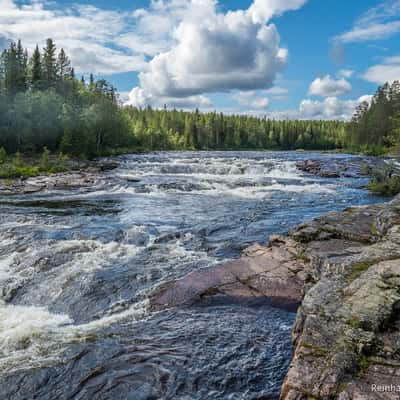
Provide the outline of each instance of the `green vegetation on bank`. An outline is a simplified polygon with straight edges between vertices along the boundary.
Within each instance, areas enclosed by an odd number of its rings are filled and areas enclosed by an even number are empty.
[[[372,179],[368,186],[368,189],[375,193],[380,194],[386,196],[393,196],[400,193],[400,176],[396,170],[396,167],[392,164],[388,164],[381,168],[367,168],[367,172],[372,178]]]
[[[83,77],[78,79],[64,50],[58,51],[52,39],[47,39],[45,49],[36,48],[31,57],[20,42],[12,43],[0,56],[0,146],[8,155],[23,154],[25,158],[38,156],[45,148],[53,154],[62,153],[72,157],[88,158],[125,152],[152,150],[225,150],[244,149],[289,150],[301,149],[308,150],[331,150],[335,149],[372,154],[382,154],[389,149],[400,145],[400,83],[386,84],[379,88],[370,105],[365,102],[360,105],[350,123],[340,121],[288,120],[280,121],[243,115],[225,115],[217,112],[201,113],[197,110],[193,112],[175,110],[127,107],[121,105],[114,87],[104,80],[95,80],[92,74],[87,82]],[[42,171],[39,164],[18,166],[15,161],[2,162],[0,169],[3,176],[29,176]]]
[[[84,78],[77,79],[68,57],[62,49],[58,52],[52,40],[48,39],[42,52],[37,46],[31,57],[20,42],[13,43],[3,52],[0,62],[0,147],[4,147],[8,154],[14,154],[18,151],[24,154],[40,153],[45,146],[53,153],[62,152],[69,155],[87,158],[124,151],[191,149],[307,149],[324,150],[342,148],[346,142],[346,123],[338,121],[278,121],[240,115],[225,115],[216,112],[206,113],[161,109],[121,107],[115,89],[104,80],[95,81],[92,75],[87,83]]]
[[[400,81],[394,81],[391,86],[387,83],[380,87],[372,98],[371,105],[367,102],[363,102],[358,106],[350,123],[348,124],[346,132],[346,148],[354,149],[355,151],[374,155],[381,155],[400,145]]]
[[[45,47],[41,53],[38,46],[30,58],[20,42],[11,44],[9,48],[2,53],[0,63],[0,147],[4,148],[8,154],[14,154],[18,151],[25,155],[42,153],[44,146],[53,153],[63,152],[65,154],[87,158],[108,153],[115,149],[136,144],[131,134],[126,116],[118,105],[115,89],[104,80],[95,81],[91,75],[88,84],[83,79],[77,80],[67,55],[62,49],[58,52],[52,40],[48,39]]]
[[[66,163],[69,158],[61,153],[56,157],[51,157],[49,150],[45,147],[40,157],[28,158],[22,156],[20,152],[18,152],[13,156],[8,156],[4,148],[0,148],[0,179],[6,179],[27,178],[39,175],[44,175],[66,171],[67,167]]]

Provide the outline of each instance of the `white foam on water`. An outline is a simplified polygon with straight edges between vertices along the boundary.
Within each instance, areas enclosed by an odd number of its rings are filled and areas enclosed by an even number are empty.
[[[306,181],[310,179],[305,177],[304,177],[297,168],[295,162],[286,161],[284,162],[280,162],[278,166],[267,172],[264,176],[266,177],[279,179],[296,180]]]
[[[8,279],[12,276],[12,272],[11,268],[13,264],[18,253],[14,252],[9,255],[0,257],[0,282]]]
[[[122,320],[126,320],[130,323],[137,321],[142,320],[149,315],[149,302],[147,299],[135,303],[125,310],[118,313],[114,313],[110,315],[106,315],[101,318],[92,321],[84,324],[76,325],[71,325],[64,328],[64,334],[71,335],[68,339],[74,338],[78,338],[83,335],[83,337],[89,333],[94,333],[99,330],[110,326]]]
[[[275,183],[269,187],[270,190],[275,191],[280,191],[298,193],[323,194],[336,194],[335,185],[330,186],[317,184],[295,185],[288,185]]]
[[[14,351],[25,349],[31,345],[33,340],[40,337],[48,336],[49,332],[56,330],[63,325],[72,323],[72,320],[66,315],[51,314],[44,308],[29,306],[7,305],[0,303],[0,354],[8,355]]]
[[[61,355],[72,343],[83,342],[89,339],[102,338],[102,330],[117,323],[125,322],[129,324],[134,324],[150,315],[149,310],[149,301],[145,300],[133,304],[128,308],[118,313],[111,314],[87,323],[75,325],[69,315],[51,313],[44,307],[9,305],[0,302],[0,370],[10,372],[22,369],[49,366],[53,363],[61,361]]]

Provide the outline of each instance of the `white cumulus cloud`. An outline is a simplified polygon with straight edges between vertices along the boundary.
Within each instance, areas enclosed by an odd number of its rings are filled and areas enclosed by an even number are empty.
[[[342,95],[350,92],[352,88],[350,83],[346,79],[342,78],[338,79],[333,78],[329,75],[325,75],[325,76],[317,78],[311,83],[309,90],[309,95],[317,95],[325,97],[332,97]]]
[[[257,95],[256,91],[248,91],[246,92],[241,92],[235,93],[231,96],[236,102],[242,106],[249,107],[253,109],[257,109],[261,110],[267,108],[269,104],[269,99],[266,97],[264,97]]]
[[[307,0],[255,0],[248,10],[250,15],[255,23],[264,23],[268,20],[275,15],[280,15],[287,11],[296,10],[300,8],[305,4]]]
[[[370,102],[372,97],[373,96],[366,95],[354,100],[342,100],[335,97],[328,97],[322,101],[317,101],[306,99],[301,102],[299,109],[299,117],[303,119],[319,119],[342,120],[349,120],[352,116],[358,104],[364,101]]]
[[[400,80],[400,56],[395,56],[393,57],[388,57],[384,59],[383,63],[375,65],[370,68],[361,76],[366,80],[373,83],[382,84],[386,82],[392,82],[396,80]]]
[[[135,104],[135,98],[139,106],[144,99],[168,98],[173,99],[195,98],[205,93],[226,92],[234,90],[247,91],[271,88],[277,74],[286,66],[288,50],[280,47],[280,37],[274,24],[268,22],[272,16],[279,15],[285,11],[299,9],[306,0],[255,0],[248,9],[222,13],[217,11],[217,0],[165,0],[152,3],[153,10],[143,12],[143,16],[149,19],[152,12],[159,17],[163,14],[172,15],[172,19],[176,25],[172,34],[172,43],[169,49],[154,56],[139,75],[140,87],[134,89],[131,104]],[[266,100],[258,100],[258,107],[265,106]]]
[[[0,43],[4,44],[11,40],[21,39],[24,45],[31,50],[38,44],[42,46],[47,38],[53,38],[59,48],[63,47],[70,56],[74,65],[78,71],[83,73],[92,72],[99,74],[109,74],[121,72],[138,71],[146,65],[144,54],[138,51],[134,52],[119,42],[119,36],[126,33],[129,28],[137,19],[127,12],[104,10],[91,6],[75,4],[62,8],[53,3],[42,0],[27,1],[22,4],[13,0],[0,0]]]
[[[124,104],[142,108],[149,106],[156,108],[161,107],[165,105],[170,108],[186,109],[190,110],[197,107],[204,109],[209,109],[213,107],[211,100],[207,97],[203,95],[197,95],[182,97],[154,96],[146,92],[139,87],[135,87],[121,99],[124,100]]]

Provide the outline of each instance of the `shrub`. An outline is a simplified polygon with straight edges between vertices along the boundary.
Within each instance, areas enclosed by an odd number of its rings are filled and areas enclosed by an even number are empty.
[[[372,179],[367,188],[375,193],[377,193],[386,196],[392,196],[396,195],[400,193],[400,176],[394,164],[388,164],[381,168],[375,169],[368,167],[366,171],[370,175],[372,176]]]
[[[7,160],[8,159],[6,151],[2,146],[0,149],[0,164],[5,163]]]
[[[40,167],[41,171],[46,172],[49,170],[50,166],[49,158],[50,156],[50,151],[46,148],[48,147],[44,147],[43,150],[43,152],[40,161]]]

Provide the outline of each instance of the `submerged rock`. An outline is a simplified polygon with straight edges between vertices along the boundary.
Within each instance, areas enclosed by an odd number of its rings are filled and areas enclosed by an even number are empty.
[[[155,310],[171,307],[190,305],[223,297],[244,301],[251,299],[264,298],[279,307],[295,306],[301,303],[293,331],[294,356],[281,391],[281,400],[336,399],[344,400],[357,399],[394,399],[399,393],[383,392],[376,389],[380,385],[399,385],[400,371],[400,196],[389,203],[369,206],[349,208],[343,212],[335,212],[298,227],[286,237],[273,236],[267,246],[256,245],[248,248],[240,259],[210,268],[195,271],[178,280],[165,284],[154,292],[151,299],[151,307]]]

